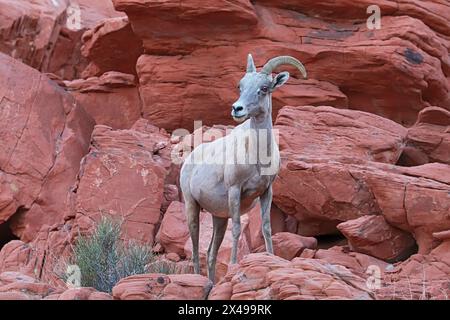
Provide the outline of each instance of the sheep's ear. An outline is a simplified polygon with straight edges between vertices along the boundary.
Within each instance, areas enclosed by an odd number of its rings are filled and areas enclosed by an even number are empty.
[[[272,87],[272,91],[279,87],[280,87],[285,84],[288,80],[290,75],[289,76],[289,72],[282,72],[278,74],[274,77],[274,78],[271,85]]]

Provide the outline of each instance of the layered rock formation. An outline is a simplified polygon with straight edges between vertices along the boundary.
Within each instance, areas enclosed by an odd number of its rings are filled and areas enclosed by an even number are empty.
[[[1,0],[0,5],[0,51],[5,53],[43,72],[54,73],[66,79],[71,79],[79,77],[88,63],[81,53],[81,38],[84,32],[93,27],[101,20],[107,18],[123,16],[120,12],[114,10],[111,1],[107,0],[90,1],[86,0],[53,0],[49,1],[43,0],[17,2],[12,0]]]
[[[239,0],[234,1],[110,0],[39,0],[24,2],[0,0],[0,173],[0,299],[443,299],[448,297],[450,208],[450,45],[450,5],[442,1],[378,1],[381,12],[381,29],[369,29],[367,23],[369,1]],[[231,234],[230,225],[219,253],[215,288],[206,278],[206,252],[212,233],[210,213],[202,212],[200,231],[201,274],[143,274],[122,279],[109,295],[90,288],[69,288],[61,278],[61,263],[70,256],[79,234],[88,234],[103,215],[123,218],[122,238],[146,244],[185,273],[191,273],[191,244],[178,183],[180,150],[188,150],[202,130],[209,129],[205,142],[223,136],[233,123],[229,112],[238,95],[236,85],[244,72],[247,53],[252,53],[258,68],[275,55],[292,55],[305,63],[309,77],[304,81],[293,67],[284,68],[292,74],[288,83],[273,95],[273,113],[282,159],[281,172],[275,181],[271,220],[275,255],[265,254],[259,205],[243,216],[238,265],[229,265]],[[182,138],[178,135],[183,127],[194,134]]]

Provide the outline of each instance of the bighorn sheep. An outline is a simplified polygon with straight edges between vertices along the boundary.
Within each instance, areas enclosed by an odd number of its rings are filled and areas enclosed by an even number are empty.
[[[272,199],[272,183],[278,172],[280,164],[279,150],[272,129],[272,92],[286,82],[289,77],[289,72],[281,72],[273,78],[271,72],[281,65],[287,64],[296,66],[306,79],[306,71],[302,63],[293,57],[283,56],[270,59],[258,73],[252,57],[249,53],[246,74],[239,82],[240,97],[232,106],[231,114],[234,120],[243,123],[234,128],[230,134],[213,142],[201,144],[186,158],[181,170],[180,183],[184,198],[192,245],[192,255],[195,273],[200,273],[198,245],[199,239],[199,214],[201,207],[213,214],[213,236],[207,252],[208,275],[211,281],[215,281],[215,267],[218,250],[223,240],[227,226],[228,218],[232,218],[232,241],[231,264],[237,263],[237,246],[241,230],[240,223],[240,215],[251,209],[259,198],[261,207],[262,231],[267,252],[273,253],[270,218],[270,211]],[[236,158],[244,160],[236,163]],[[265,151],[266,159],[261,156]]]

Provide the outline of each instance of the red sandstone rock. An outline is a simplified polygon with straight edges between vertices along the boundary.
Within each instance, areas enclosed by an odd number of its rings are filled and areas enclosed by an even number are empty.
[[[105,73],[99,77],[93,77],[83,80],[66,81],[65,85],[78,102],[82,105],[89,115],[93,117],[97,124],[107,125],[115,129],[129,129],[140,118],[141,110],[141,103],[134,75],[126,74],[114,71]]]
[[[345,267],[324,263],[319,260],[299,258],[290,261],[265,253],[248,254],[240,263],[237,270],[231,274],[227,274],[222,282],[212,289],[210,295],[211,299],[259,299],[295,300],[302,299],[373,299],[374,295],[365,286],[365,280],[354,274]]]
[[[92,135],[92,146],[90,152],[83,160],[75,195],[76,224],[83,230],[88,230],[92,225],[92,221],[99,221],[102,215],[109,215],[124,218],[123,229],[124,237],[138,240],[149,244],[153,243],[155,227],[160,221],[160,209],[163,197],[164,180],[167,171],[164,165],[167,160],[157,155],[158,151],[167,146],[168,140],[166,135],[159,133],[149,133],[133,130],[119,130],[115,131],[108,127],[97,125]]]
[[[262,232],[262,228],[261,211],[259,203],[257,203],[256,206],[247,213],[248,221],[247,228],[242,231],[243,234],[245,234],[248,240],[251,251],[254,252],[258,248],[265,245],[264,238]],[[272,235],[282,232],[287,231],[286,222],[286,215],[280,210],[276,206],[272,206],[271,211],[271,227]],[[260,250],[265,251],[265,247]]]
[[[446,107],[449,103],[447,75],[450,69],[450,60],[447,53],[450,43],[433,29],[447,30],[443,22],[447,20],[449,7],[443,4],[428,4],[424,7],[416,2],[409,4],[403,1],[400,11],[393,10],[392,4],[383,5],[392,16],[383,12],[383,27],[378,30],[367,30],[367,1],[358,1],[357,4],[344,2],[336,12],[353,12],[350,19],[337,21],[320,18],[330,14],[330,2],[323,6],[303,1],[299,4],[284,1],[280,4],[268,1],[251,4],[247,1],[238,1],[231,7],[224,3],[213,2],[197,7],[197,0],[184,1],[182,5],[172,1],[139,2],[127,0],[116,0],[115,5],[116,9],[126,12],[135,33],[143,42],[146,54],[140,57],[137,64],[144,116],[158,125],[171,130],[181,127],[192,129],[192,120],[201,119],[207,124],[231,122],[229,110],[237,95],[232,89],[243,74],[246,55],[252,52],[259,66],[275,55],[290,54],[305,62],[311,81],[290,81],[286,87],[287,93],[282,90],[274,95],[274,114],[284,104],[302,105],[306,104],[342,106],[376,113],[405,124],[413,124],[419,110],[431,105]],[[395,79],[396,87],[401,94],[392,91],[391,79]],[[317,81],[328,81],[320,86]],[[292,72],[293,79],[299,76]]]
[[[352,271],[351,272],[364,278],[368,277],[368,271],[371,266],[376,266],[383,275],[386,270],[388,270],[390,265],[386,262],[365,254],[350,251],[348,247],[336,246],[328,249],[311,250],[305,249],[300,257],[312,259],[317,259],[324,262],[343,266]]]
[[[317,239],[310,237],[305,237],[287,232],[280,232],[273,235],[272,240],[273,242],[274,254],[278,256],[287,260],[291,260],[296,257],[300,256],[304,249],[315,249],[317,246]],[[258,252],[265,252],[265,245],[264,245],[255,250]]]
[[[403,259],[413,253],[415,242],[414,238],[408,233],[393,227],[387,223],[383,216],[363,216],[363,217],[341,223],[337,227],[349,241],[350,248],[355,251],[367,254],[386,261],[394,261]]]
[[[136,74],[136,62],[139,56],[143,53],[142,42],[133,32],[127,17],[118,17],[104,20],[93,28],[84,33],[82,40],[83,42],[82,53],[91,63],[83,73],[83,77],[99,75],[112,70],[130,74]]]
[[[294,215],[299,221],[297,233],[304,235],[334,234],[336,225],[340,222],[358,218],[362,215],[382,214],[388,223],[397,228],[413,233],[422,254],[430,251],[432,246],[432,233],[449,229],[450,223],[448,216],[449,209],[448,193],[450,189],[448,181],[448,165],[430,164],[418,167],[407,168],[397,167],[369,162],[361,164],[349,164],[334,162],[305,163],[297,160],[293,160],[284,165],[279,178],[274,182],[274,200],[277,206],[285,212]]]
[[[344,0],[337,3],[332,0],[321,1],[313,4],[306,0],[262,0],[261,3],[282,8],[288,8],[292,10],[298,10],[306,14],[311,15],[319,14],[323,17],[334,18],[339,18],[344,16],[348,19],[366,19],[368,15],[365,10],[374,3],[369,0],[362,0],[352,1]],[[395,2],[383,0],[377,2],[383,15],[389,16],[392,15],[407,15],[421,19],[429,26],[447,35],[450,35],[446,22],[450,13],[450,8],[448,4],[444,2],[438,2],[434,1],[428,2],[424,2],[405,0]]]
[[[448,194],[450,179],[448,165],[435,163],[411,168],[388,165],[397,161],[401,153],[406,129],[388,120],[372,115],[356,111],[340,110],[327,107],[287,107],[280,111],[275,128],[280,129],[280,147],[283,159],[281,171],[274,184],[274,202],[283,212],[295,216],[299,222],[297,233],[306,236],[335,233],[337,223],[358,218],[364,215],[383,215],[387,222],[394,227],[413,233],[418,243],[420,252],[430,252],[432,245],[432,233],[448,229]]]
[[[379,299],[411,300],[414,299],[429,300],[442,299],[446,300],[450,294],[449,280],[448,275],[450,272],[449,261],[450,263],[450,241],[445,241],[428,255],[417,254],[412,256],[406,261],[399,265],[382,279],[382,287],[376,291],[377,297]]]
[[[350,110],[342,110],[325,106],[314,107],[310,106],[284,107],[280,112],[274,124],[280,135],[279,142],[279,150],[287,154],[297,154],[303,159],[327,159],[338,160],[342,162],[365,160],[387,163],[396,163],[402,151],[403,144],[407,131],[404,127],[390,120],[365,112]]]
[[[49,285],[38,281],[32,277],[16,272],[4,272],[0,274],[0,300],[33,300],[42,299],[51,294],[57,293],[56,289]]]
[[[164,189],[164,198],[161,207],[161,213],[163,214],[165,213],[172,202],[180,200],[180,196],[178,188],[178,186],[173,184],[165,184]]]
[[[121,280],[113,289],[113,295],[114,299],[125,300],[205,300],[213,284],[207,278],[200,275],[192,274],[173,274],[169,275],[159,274],[143,274],[128,277]]]
[[[160,127],[170,130],[181,128],[192,130],[194,126],[194,121],[202,121],[203,125],[224,124],[233,124],[234,122],[230,116],[231,105],[239,97],[234,89],[245,70],[245,59],[246,55],[242,53],[241,57],[230,56],[231,52],[221,52],[216,55],[229,60],[216,64],[217,57],[211,57],[175,56],[171,57],[143,55],[138,59],[137,68],[140,84],[139,90],[141,95],[143,104],[142,109],[143,117]],[[273,104],[273,111],[275,115],[281,107],[289,103],[294,103],[299,105],[310,104],[327,104],[346,107],[344,95],[333,85],[312,80],[308,80],[305,84],[298,80],[292,79],[287,85],[274,95]],[[235,70],[232,74],[218,67],[222,65],[233,65]],[[178,84],[181,78],[188,84]]]
[[[448,130],[449,82],[449,5],[440,2],[380,1],[383,29],[368,31],[365,24],[368,0],[318,2],[285,0],[237,1],[233,4],[210,1],[170,1],[113,0],[115,7],[126,12],[130,18],[100,19],[117,16],[109,1],[79,0],[82,17],[81,30],[69,30],[65,22],[68,0],[59,0],[57,9],[48,1],[22,2],[0,0],[0,50],[50,75],[53,81],[0,54],[0,123],[5,130],[0,129],[0,220],[24,241],[11,241],[0,250],[0,299],[112,299],[109,295],[86,288],[64,290],[54,289],[65,285],[55,274],[62,259],[67,256],[79,231],[86,232],[101,213],[125,215],[125,237],[151,241],[163,213],[180,204],[176,189],[178,166],[170,163],[170,146],[168,134],[144,120],[135,121],[142,114],[155,124],[171,130],[182,126],[191,129],[193,119],[203,119],[205,124],[230,123],[230,106],[237,96],[233,88],[244,72],[246,54],[252,52],[259,67],[271,56],[289,54],[297,57],[306,64],[310,80],[297,80],[298,74],[292,67],[290,82],[273,96],[275,116],[279,111],[278,126],[281,130],[282,170],[276,182],[272,218],[275,253],[291,259],[304,244],[295,233],[310,235],[336,233],[339,222],[352,248],[385,259],[399,255],[398,236],[406,241],[408,232],[416,238],[420,253],[394,265],[340,246],[325,250],[306,249],[290,262],[270,255],[244,255],[263,245],[257,207],[243,221],[240,265],[229,266],[230,231],[219,255],[220,281],[208,298],[335,299],[351,298],[424,299],[444,299],[448,297],[450,183]],[[116,298],[204,299],[209,285],[205,277],[189,275],[163,276],[163,283],[148,292],[147,285],[160,279],[147,275],[122,282]],[[211,237],[210,214],[202,213],[202,272],[206,272],[205,253]],[[186,237],[187,225],[177,222],[175,251],[189,254],[190,239]],[[369,111],[409,125],[419,120],[409,129],[372,115],[325,107],[280,107],[305,104],[315,106],[325,105]],[[367,282],[370,267],[381,269],[381,289],[368,291]],[[80,105],[99,123],[128,131],[97,126],[90,150],[79,172],[81,158],[86,155],[93,122]],[[143,167],[156,174],[155,183],[140,185],[143,176],[132,170]],[[80,55],[81,33],[92,27],[83,37],[84,53],[90,63]],[[67,83],[62,80],[81,76],[97,76]],[[178,254],[166,249],[168,258],[177,261]],[[75,95],[77,102],[54,83]],[[137,71],[140,92],[132,75]],[[192,267],[187,260],[176,264]],[[397,165],[426,165],[401,168]],[[182,206],[175,213],[181,219]],[[141,41],[146,53],[136,60],[142,52]],[[98,193],[99,178],[103,192]],[[18,276],[4,271],[21,272]]]
[[[407,143],[408,149],[406,149],[402,156],[402,164],[411,166],[415,165],[419,165],[430,162],[437,162],[450,164],[450,112],[444,109],[436,107],[430,107],[420,111],[416,124],[408,130],[407,139]]]
[[[156,237],[156,240],[162,245],[166,252],[170,253],[171,252],[176,253],[180,255],[184,255],[184,247],[189,237],[189,232],[187,223],[187,219],[185,215],[184,208],[184,204],[177,201],[173,201],[168,208],[163,217],[160,228]]]
[[[57,300],[112,300],[112,297],[108,294],[101,292],[96,291],[94,288],[87,288],[84,287],[80,288],[72,288],[65,291],[57,297]]]
[[[0,157],[0,187],[2,191],[0,198],[0,223],[10,218],[20,206],[21,210],[14,217],[11,227],[14,233],[25,241],[30,241],[44,224],[53,224],[63,217],[68,207],[66,198],[67,192],[75,181],[81,159],[87,150],[94,122],[75,101],[72,97],[40,73],[5,55],[0,54],[0,147],[3,151]]]
[[[90,152],[83,160],[77,183],[71,194],[66,191],[70,204],[70,211],[62,212],[61,222],[50,227],[43,227],[29,245],[17,240],[9,243],[0,251],[0,271],[18,271],[32,275],[39,275],[39,279],[58,287],[65,286],[57,275],[64,261],[72,252],[71,246],[79,233],[88,232],[95,221],[105,214],[118,216],[124,219],[123,238],[137,240],[152,244],[155,227],[160,221],[160,208],[162,203],[164,179],[170,165],[167,135],[143,119],[133,124],[133,129],[113,131],[110,127],[97,126],[92,138],[92,144]],[[139,190],[132,189],[139,185]],[[104,187],[98,192],[99,186]]]
[[[51,1],[41,0],[20,2],[9,0],[1,0],[0,5],[1,18],[0,29],[0,51],[6,53],[43,72],[50,72],[55,73],[66,79],[72,79],[78,77],[86,66],[87,62],[81,55],[81,37],[84,31],[95,26],[101,20],[105,18],[121,16],[122,13],[115,11],[109,0],[99,0],[95,1],[85,0],[70,1],[64,0]]]

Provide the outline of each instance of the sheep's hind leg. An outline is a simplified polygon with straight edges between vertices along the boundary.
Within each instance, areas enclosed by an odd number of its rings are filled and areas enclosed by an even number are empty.
[[[230,213],[232,220],[232,235],[233,239],[231,256],[230,263],[235,265],[237,262],[237,248],[241,230],[240,219],[240,198],[241,192],[240,187],[234,186],[229,189],[228,201]]]
[[[194,271],[196,274],[200,274],[199,253],[199,219],[200,207],[196,201],[192,199],[186,200],[185,198],[185,206],[186,214],[188,219],[188,223],[190,235],[192,242],[192,256],[194,267]]]
[[[265,241],[266,251],[273,254],[273,249],[271,229],[271,223],[270,219],[272,198],[272,188],[270,185],[264,194],[260,196],[261,213],[262,221],[262,230],[263,236]]]
[[[216,263],[218,251],[223,240],[227,227],[228,222],[228,218],[222,218],[213,216],[213,235],[208,250],[208,277],[214,284],[215,280],[215,273]]]

